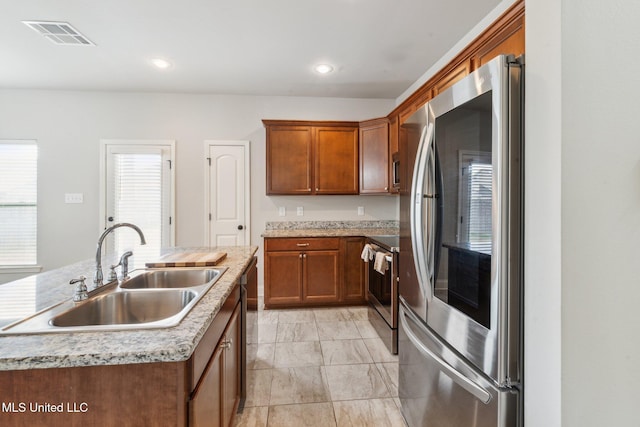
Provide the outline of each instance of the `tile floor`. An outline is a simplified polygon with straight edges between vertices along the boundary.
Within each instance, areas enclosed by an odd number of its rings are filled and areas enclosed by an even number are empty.
[[[281,310],[261,310],[257,312],[257,334],[248,332],[248,367],[247,398],[243,412],[236,415],[235,425],[256,427],[321,426],[403,427],[405,424],[400,413],[397,390],[398,374],[398,358],[391,355],[370,324],[366,306],[341,308],[295,309]]]

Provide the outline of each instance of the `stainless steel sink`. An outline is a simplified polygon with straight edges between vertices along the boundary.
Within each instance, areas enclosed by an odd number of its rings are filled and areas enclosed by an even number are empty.
[[[205,284],[217,278],[222,272],[218,269],[203,269],[199,270],[189,269],[167,269],[163,270],[150,271],[133,277],[125,281],[118,286],[123,289],[139,289],[162,288],[184,288],[198,286]]]
[[[74,307],[52,318],[49,323],[55,327],[66,327],[100,325],[140,324],[157,321],[169,318],[179,313],[192,301],[197,297],[198,293],[192,290],[174,290],[170,291],[128,292],[116,292],[98,296]]]
[[[89,293],[89,299],[76,303],[70,299],[45,309],[34,315],[4,327],[0,330],[0,334],[33,334],[57,332],[86,332],[106,330],[127,330],[161,328],[171,327],[177,325],[226,271],[227,267],[202,269],[184,268],[141,270],[132,272],[132,278],[118,284],[114,282]]]

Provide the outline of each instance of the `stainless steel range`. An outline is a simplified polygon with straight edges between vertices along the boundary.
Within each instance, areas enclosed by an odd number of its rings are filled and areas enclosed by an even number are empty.
[[[369,320],[389,350],[393,354],[398,354],[398,271],[399,235],[384,235],[382,236],[367,236],[363,259],[367,261],[366,278],[368,289],[369,313]]]

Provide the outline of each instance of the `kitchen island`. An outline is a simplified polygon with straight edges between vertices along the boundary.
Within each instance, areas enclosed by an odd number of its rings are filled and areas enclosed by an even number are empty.
[[[226,258],[218,266],[228,269],[176,327],[142,330],[16,335],[0,335],[0,376],[2,409],[0,413],[0,425],[194,425],[199,416],[213,417],[217,413],[225,413],[225,418],[230,419],[232,409],[221,409],[228,404],[220,395],[216,407],[211,396],[221,390],[216,386],[234,384],[233,378],[224,378],[225,369],[234,368],[233,361],[237,356],[226,357],[218,344],[224,339],[224,350],[238,345],[239,280],[252,260],[257,247],[241,247],[191,248],[173,248],[162,253],[215,251],[228,253]],[[24,299],[24,295],[35,295],[32,311],[36,312],[71,297],[73,289],[67,282],[80,275],[93,276],[94,261],[85,261],[0,286],[2,301]],[[2,313],[2,327],[14,320]]]

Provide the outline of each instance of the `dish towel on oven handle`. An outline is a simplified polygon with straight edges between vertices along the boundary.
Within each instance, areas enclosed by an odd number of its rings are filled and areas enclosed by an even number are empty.
[[[361,259],[362,257],[363,261],[368,262],[375,259],[376,252],[372,247],[370,244],[365,244],[363,250],[361,254]]]
[[[386,258],[387,254],[383,252],[376,252],[375,257],[374,266],[374,270],[383,275],[385,274],[385,273],[388,269],[388,262]]]

